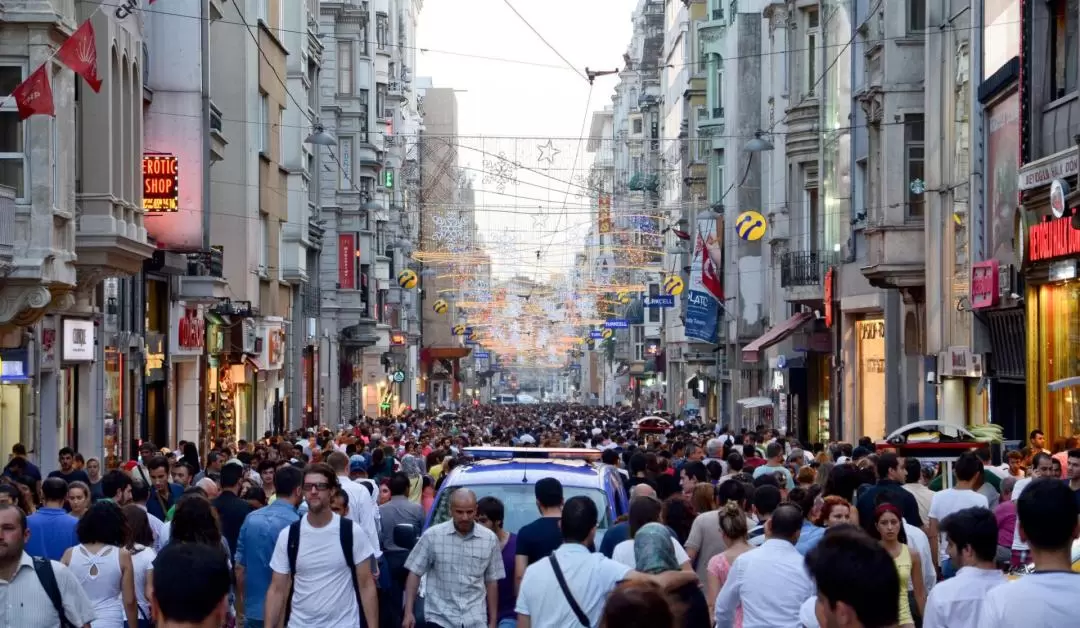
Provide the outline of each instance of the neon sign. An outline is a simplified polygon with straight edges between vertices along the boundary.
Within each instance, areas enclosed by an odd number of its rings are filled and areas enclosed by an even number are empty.
[[[178,158],[173,155],[144,155],[143,160],[143,210],[150,212],[178,212]]]

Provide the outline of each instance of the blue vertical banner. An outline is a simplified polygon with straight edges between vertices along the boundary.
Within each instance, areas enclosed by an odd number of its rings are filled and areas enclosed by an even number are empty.
[[[716,343],[720,303],[723,299],[722,278],[723,274],[722,261],[722,218],[718,216],[698,217],[693,256],[691,262],[690,280],[685,315],[685,333],[687,337],[709,343]]]

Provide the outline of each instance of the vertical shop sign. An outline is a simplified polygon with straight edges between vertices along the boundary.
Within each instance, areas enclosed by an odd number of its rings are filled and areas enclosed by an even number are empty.
[[[339,257],[338,261],[339,285],[339,289],[348,290],[356,290],[355,266],[356,236],[353,234],[340,234],[338,248]]]

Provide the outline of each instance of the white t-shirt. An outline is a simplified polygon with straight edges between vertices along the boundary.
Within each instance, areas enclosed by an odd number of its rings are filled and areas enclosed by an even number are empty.
[[[616,561],[633,569],[636,569],[636,562],[633,538],[618,543],[612,553],[612,560]],[[674,537],[672,541],[676,558],[680,566],[689,561],[689,557],[685,550]]]
[[[1020,526],[1018,518],[1014,530],[1013,541],[1011,549],[1015,551],[1028,551],[1029,547],[1026,543],[1021,541],[1019,534]],[[1015,483],[1011,496],[1011,501],[1017,502],[1023,491],[1031,482],[1032,478],[1024,478]]]
[[[980,493],[969,489],[948,488],[937,492],[933,495],[929,511],[929,518],[937,520],[939,527],[946,517],[961,510],[972,507],[988,508],[988,499]],[[939,560],[943,561],[948,558],[947,549],[947,537],[942,531],[939,535]]]
[[[146,581],[152,572],[153,566],[153,562],[158,554],[153,549],[148,547],[140,550],[132,555],[135,591],[138,605],[141,612],[140,619],[145,618],[149,619],[151,616],[151,611],[149,602],[146,597]],[[136,546],[137,549],[143,546]]]
[[[1015,580],[996,586],[988,591],[983,601],[979,624],[981,628],[1014,628],[1018,626],[1047,627],[1076,626],[1076,601],[1080,596],[1080,574],[1068,572],[1029,573]]]
[[[360,628],[360,612],[353,589],[352,578],[340,547],[340,526],[343,519],[336,513],[329,524],[321,528],[311,527],[307,515],[301,519],[300,538],[293,584],[292,608],[288,627],[331,626],[345,628]],[[279,533],[269,567],[276,573],[290,574],[287,548],[289,527]],[[373,555],[373,549],[358,524],[346,519],[353,527],[353,563],[358,566]]]

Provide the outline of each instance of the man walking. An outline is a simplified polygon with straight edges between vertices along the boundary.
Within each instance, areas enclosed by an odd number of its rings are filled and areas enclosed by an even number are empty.
[[[76,532],[78,520],[64,510],[68,486],[66,482],[59,477],[50,477],[42,483],[44,506],[27,517],[27,526],[31,536],[26,543],[26,552],[34,557],[42,557],[54,560],[60,560],[67,549],[78,544]]]
[[[297,508],[302,499],[303,472],[292,466],[283,466],[275,472],[273,482],[277,498],[268,506],[255,511],[248,515],[242,525],[237,539],[235,555],[237,589],[236,600],[237,609],[246,619],[245,628],[264,628],[266,594],[272,580],[272,571],[270,565],[277,539],[282,531],[299,519]]]
[[[506,576],[498,537],[490,529],[476,524],[477,500],[473,491],[462,488],[454,491],[450,497],[451,520],[431,527],[423,535],[407,559],[405,567],[409,572],[406,585],[403,628],[415,628],[414,605],[421,577],[426,575],[425,616],[427,628],[461,628],[496,627],[498,611],[498,581]]]
[[[922,628],[976,628],[979,624],[980,607],[987,591],[1006,581],[1004,574],[996,566],[998,529],[994,514],[984,507],[969,507],[950,514],[942,521],[941,528],[947,539],[947,552],[952,564],[957,570],[955,576],[940,583],[931,590],[926,602]]]
[[[75,456],[76,452],[70,447],[64,447],[59,450],[58,459],[60,466],[60,470],[55,470],[48,474],[48,477],[58,477],[63,480],[68,484],[74,481],[81,481],[85,483],[89,486],[91,483],[90,479],[85,470],[75,468]]]
[[[357,523],[333,513],[330,508],[332,492],[338,488],[337,475],[327,464],[310,464],[304,473],[303,492],[308,508],[307,515],[278,534],[270,564],[273,573],[265,605],[265,625],[277,627],[283,620],[286,628],[317,626],[333,626],[343,628],[360,628],[360,610],[364,613],[367,628],[378,628],[378,599],[371,563],[375,551]],[[295,535],[295,546],[291,547],[290,535]]]

